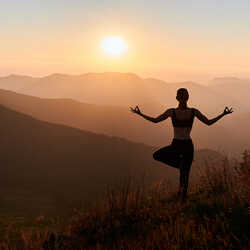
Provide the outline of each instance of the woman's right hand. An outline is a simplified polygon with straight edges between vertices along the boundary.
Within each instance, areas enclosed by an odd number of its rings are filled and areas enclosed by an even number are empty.
[[[228,107],[225,107],[223,114],[225,115],[230,114],[233,112],[232,108],[229,109]]]
[[[138,106],[137,106],[134,108],[130,107],[131,112],[135,113],[140,115],[141,113],[141,112]]]

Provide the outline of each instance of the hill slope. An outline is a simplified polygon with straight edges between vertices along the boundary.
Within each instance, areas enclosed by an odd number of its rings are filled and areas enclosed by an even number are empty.
[[[145,171],[152,172],[149,181],[153,180],[159,176],[158,168],[152,168],[158,165],[152,158],[152,148],[146,145],[133,143],[123,139],[96,134],[60,125],[52,124],[34,119],[28,116],[10,110],[0,106],[1,119],[0,130],[1,145],[0,143],[1,161],[0,179],[2,187],[0,193],[2,199],[1,212],[7,211],[7,207],[12,205],[22,211],[22,207],[29,207],[32,213],[32,206],[37,213],[38,207],[43,205],[34,203],[33,197],[40,197],[40,203],[42,198],[47,199],[45,206],[49,203],[55,203],[59,196],[61,201],[60,206],[67,205],[61,203],[68,200],[74,200],[77,196],[88,200],[96,197],[101,194],[105,186],[109,183],[123,176],[131,175],[137,177]],[[25,200],[28,198],[27,204],[23,204],[21,198]]]
[[[47,122],[37,120],[31,117],[0,106],[1,121],[0,126],[0,134],[1,142],[0,146],[1,160],[0,178],[1,184],[0,197],[1,203],[0,214],[21,214],[54,213],[58,208],[62,212],[73,202],[80,200],[94,200],[101,196],[106,189],[106,185],[118,180],[127,176],[131,176],[135,179],[139,179],[146,172],[145,183],[147,184],[165,177],[174,183],[178,181],[178,171],[153,160],[152,155],[154,148],[138,143],[133,143],[124,139],[97,134],[61,125],[52,124]],[[194,165],[201,164],[197,153]],[[206,155],[211,154],[208,150]]]

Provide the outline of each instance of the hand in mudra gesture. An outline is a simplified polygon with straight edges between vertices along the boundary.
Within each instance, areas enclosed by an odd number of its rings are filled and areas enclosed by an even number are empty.
[[[232,108],[229,109],[228,107],[225,107],[223,114],[225,115],[230,114],[233,112]]]
[[[134,108],[130,107],[131,112],[138,114],[141,114],[141,112],[138,106],[137,106]]]

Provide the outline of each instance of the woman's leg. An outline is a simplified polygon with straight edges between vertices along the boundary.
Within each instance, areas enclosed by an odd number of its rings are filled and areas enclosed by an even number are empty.
[[[158,150],[153,153],[153,158],[158,161],[162,162],[166,164],[180,169],[180,187],[179,194],[183,202],[186,199],[187,195],[189,177],[189,173],[192,165],[194,149],[192,141],[176,141],[169,146],[164,147]]]
[[[158,150],[153,153],[153,158],[157,161],[159,161],[166,164],[171,166],[174,167],[178,168],[179,159],[178,157],[178,153],[172,145],[170,145],[165,147],[164,147]]]
[[[180,164],[180,181],[179,194],[182,201],[184,201],[185,200],[187,196],[188,186],[189,176],[191,165],[190,163],[185,163],[184,159]]]
[[[192,163],[193,159],[194,149],[192,141],[188,141],[187,143],[183,145],[181,157],[180,166],[180,188],[179,192],[181,200],[184,201],[187,197],[188,188],[189,176]]]

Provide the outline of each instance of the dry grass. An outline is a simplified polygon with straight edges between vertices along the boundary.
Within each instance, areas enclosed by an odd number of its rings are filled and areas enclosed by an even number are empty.
[[[2,241],[0,249],[76,249],[105,249],[109,250],[116,249],[235,249],[250,249],[250,180],[250,152],[244,152],[242,162],[232,166],[227,159],[213,166],[206,165],[200,173],[200,184],[191,188],[189,198],[185,204],[181,204],[176,196],[164,179],[148,188],[143,183],[139,185],[130,178],[128,178],[116,185],[107,187],[106,195],[102,201],[97,202],[87,211],[80,209],[75,209],[71,217],[62,226],[62,230],[52,232],[48,229],[42,232],[35,230],[14,232],[10,230],[6,238]]]

